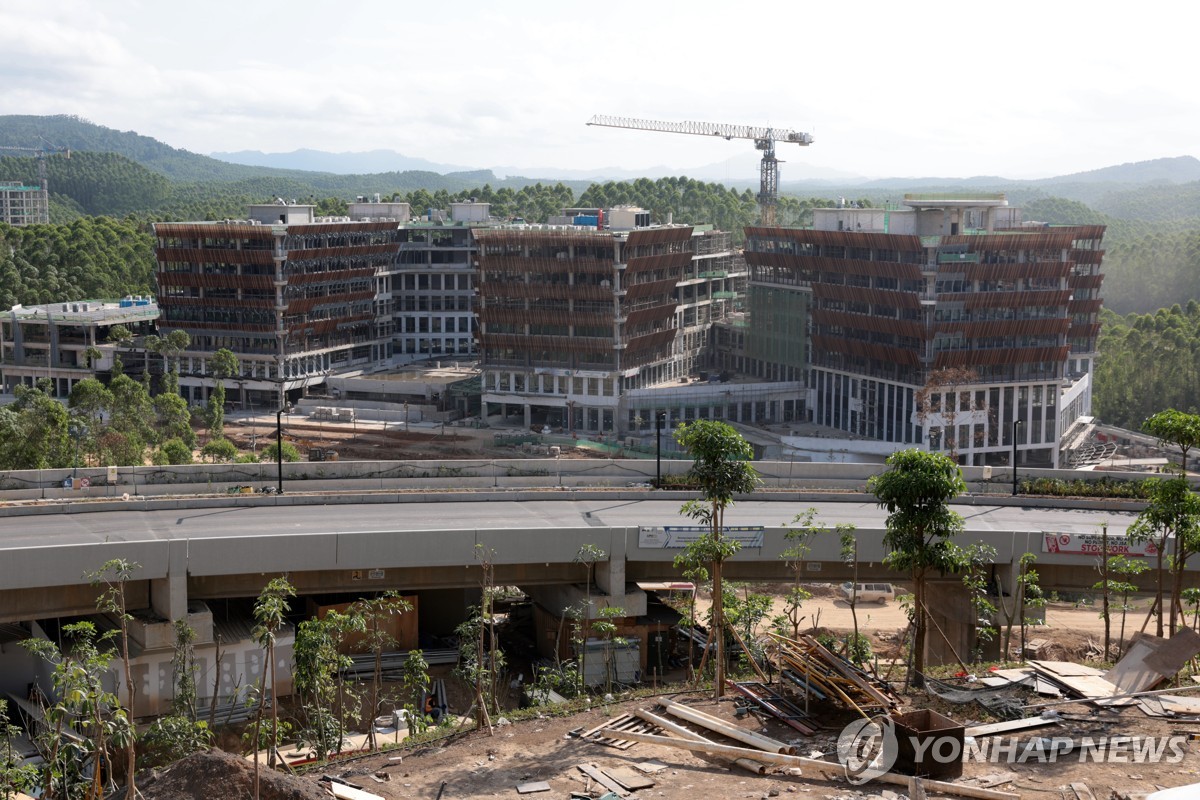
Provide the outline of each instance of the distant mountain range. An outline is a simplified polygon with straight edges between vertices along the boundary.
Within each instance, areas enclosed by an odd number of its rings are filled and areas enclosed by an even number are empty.
[[[388,150],[337,153],[308,149],[284,153],[245,151],[218,153],[212,157],[185,151],[132,131],[122,132],[73,116],[0,115],[0,145],[41,148],[47,142],[76,150],[118,153],[174,181],[189,182],[267,180],[296,182],[344,196],[349,185],[359,186],[358,193],[420,187],[456,191],[489,183],[495,188],[561,181],[580,190],[591,182],[685,175],[693,179],[721,183],[729,187],[757,189],[758,158],[751,152],[735,154],[724,161],[681,171],[660,167],[638,170],[611,168],[584,170],[550,167],[526,169],[499,167],[483,169],[438,163]],[[780,189],[793,194],[852,192],[861,195],[936,189],[1012,191],[1017,194],[1040,196],[1053,193],[1092,204],[1106,195],[1141,185],[1175,185],[1200,181],[1200,161],[1191,155],[1125,164],[1040,180],[1012,180],[997,176],[896,178],[873,179],[790,161]]]

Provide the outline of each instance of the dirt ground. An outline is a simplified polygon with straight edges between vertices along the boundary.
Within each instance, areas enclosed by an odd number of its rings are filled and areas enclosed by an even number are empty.
[[[790,793],[809,798],[881,798],[886,789],[906,798],[905,788],[876,783],[857,788],[838,778],[839,768],[833,763],[828,781],[806,768],[799,777],[777,773],[759,776],[726,765],[721,759],[658,745],[640,743],[625,751],[571,737],[570,731],[595,727],[620,713],[640,707],[654,708],[654,698],[609,705],[565,718],[534,719],[496,728],[494,735],[475,731],[451,742],[423,747],[409,752],[392,752],[325,769],[385,798],[517,798],[517,785],[546,781],[551,790],[530,797],[567,798],[570,792],[590,793],[593,798],[603,793],[576,768],[578,764],[595,764],[601,767],[632,767],[639,762],[657,761],[667,768],[650,777],[656,782],[653,788],[640,790],[636,797],[670,800],[707,800],[711,798],[763,798]],[[993,787],[1023,797],[1073,798],[1069,783],[1087,783],[1098,800],[1108,799],[1111,790],[1140,793],[1199,781],[1200,760],[1195,743],[1186,743],[1180,764],[1121,763],[1111,764],[1080,763],[1076,754],[1060,755],[1056,763],[1028,763],[1011,767],[989,763],[964,763],[963,780],[1013,771],[1013,781]],[[1073,717],[1060,725],[1019,736],[1022,744],[1038,736],[1159,736],[1183,734],[1178,725],[1148,718],[1135,708],[1097,715],[1081,704],[1063,707]],[[731,698],[716,704],[708,697],[684,696],[676,698],[731,722],[796,745],[801,756],[836,753],[836,735],[853,717],[841,711],[821,718],[828,728],[809,738],[776,721],[747,718],[736,722]],[[943,709],[962,722],[978,721],[984,715],[963,706]],[[386,775],[386,782],[375,782],[371,774]]]
[[[442,459],[520,458],[524,455],[518,448],[493,446],[496,433],[511,433],[511,430],[448,427],[431,431],[425,428],[418,428],[408,431],[376,422],[367,422],[356,424],[315,422],[303,417],[294,417],[285,425],[284,438],[296,446],[304,457],[310,448],[334,449],[343,460],[419,460]],[[274,441],[275,425],[262,419],[226,420],[225,436],[243,451],[260,450]],[[594,458],[607,457],[598,452],[575,448],[563,448],[561,458]]]
[[[906,788],[875,783],[856,788],[842,779],[839,765],[833,763],[828,780],[809,768],[796,777],[777,770],[761,777],[730,766],[720,758],[643,742],[623,751],[571,736],[638,707],[654,710],[656,696],[605,704],[597,701],[591,709],[568,717],[544,717],[496,726],[494,735],[476,731],[433,744],[381,754],[324,769],[388,800],[395,798],[517,798],[516,786],[545,780],[551,791],[528,795],[533,798],[568,798],[573,791],[597,797],[605,793],[576,768],[580,764],[630,768],[640,762],[656,761],[666,768],[650,777],[656,784],[632,796],[668,800],[706,800],[710,798],[769,798],[776,795],[827,800],[893,799],[907,798]],[[1179,763],[1139,763],[1129,754],[1124,762],[1102,763],[1070,752],[1050,763],[1043,751],[1032,751],[1021,764],[970,762],[963,765],[964,782],[1010,772],[1011,781],[991,787],[1024,798],[1076,798],[1070,784],[1086,784],[1098,800],[1200,782],[1200,742],[1185,741],[1192,732],[1200,739],[1200,723],[1182,724],[1146,716],[1138,707],[1098,710],[1086,704],[1074,703],[1054,707],[1065,719],[1058,725],[1004,737],[1022,752],[1037,738],[1050,737],[1178,737]],[[774,719],[749,716],[737,720],[733,697],[715,703],[710,696],[693,693],[674,697],[733,723],[795,745],[802,756],[833,756],[839,731],[856,716],[838,707],[812,708],[824,728],[811,737],[804,735]],[[1102,637],[1103,626],[1094,609],[1058,604],[1049,609],[1047,626],[1036,628],[1037,637],[1078,647],[1089,638]],[[996,721],[979,706],[953,705],[921,693],[907,694],[902,711],[929,707],[965,725]],[[904,626],[903,611],[894,603],[860,612],[860,625],[877,637],[886,637]],[[822,628],[849,630],[849,610],[844,602],[830,596],[811,599],[805,606],[813,615],[819,609]],[[1029,693],[1023,700],[1031,705],[1048,701]],[[702,731],[708,737],[720,741],[722,737]]]

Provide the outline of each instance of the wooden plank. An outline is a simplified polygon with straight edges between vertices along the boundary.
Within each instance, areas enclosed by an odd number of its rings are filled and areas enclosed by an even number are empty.
[[[639,789],[651,788],[655,785],[655,781],[647,777],[643,774],[639,774],[631,769],[623,767],[605,767],[604,772],[618,783],[628,790],[635,791]]]
[[[517,794],[529,794],[547,791],[551,790],[550,785],[544,781],[521,784],[516,787]]]
[[[1077,800],[1096,800],[1095,796],[1088,786],[1084,783],[1080,782],[1074,782],[1070,784],[1071,791],[1073,791]]]
[[[586,739],[597,733],[602,729],[612,727],[632,718],[630,714],[623,714],[580,734],[579,738]]]
[[[622,787],[618,783],[603,772],[595,764],[580,764],[576,767],[586,775],[590,777],[600,785],[622,797],[628,796],[629,792]]]
[[[1073,677],[1102,676],[1105,671],[1072,662],[1031,660],[1028,664],[1051,677]]]
[[[329,789],[338,800],[386,800],[382,796],[336,782],[329,783]]]
[[[1147,665],[1147,659],[1155,654],[1158,649],[1166,644],[1166,640],[1154,636],[1144,635],[1135,641],[1117,664],[1102,676],[1125,692],[1130,693],[1152,689],[1166,677]]]
[[[1153,654],[1146,661],[1146,666],[1167,677],[1175,676],[1191,659],[1200,654],[1200,634],[1184,626],[1178,630]]]
[[[784,766],[807,767],[822,775],[841,775],[843,768],[838,763],[791,755],[764,752],[747,748],[644,734],[631,734],[642,742],[732,757],[742,757],[760,760]],[[1018,794],[935,780],[922,780],[927,791],[986,800],[1021,800]],[[912,777],[890,773],[884,773],[873,778],[877,781],[907,787],[911,786]]]
[[[1161,704],[1164,711],[1171,714],[1180,715],[1200,715],[1200,698],[1170,695],[1160,695],[1156,698]]]
[[[997,773],[981,777],[975,780],[981,788],[989,788],[1007,783],[1015,781],[1019,776],[1015,772],[1011,772]]]
[[[973,726],[965,729],[964,735],[968,736],[981,737],[1016,731],[1030,730],[1050,725],[1057,724],[1055,720],[1042,718],[1041,716],[996,723]]]

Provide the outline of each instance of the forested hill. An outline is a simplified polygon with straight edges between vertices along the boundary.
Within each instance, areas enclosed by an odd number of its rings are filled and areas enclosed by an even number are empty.
[[[119,154],[152,170],[175,180],[238,180],[255,176],[286,172],[231,164],[170,146],[153,138],[130,131],[124,132],[94,124],[77,116],[48,116],[0,115],[0,145],[39,148],[47,143],[77,151],[93,151]]]

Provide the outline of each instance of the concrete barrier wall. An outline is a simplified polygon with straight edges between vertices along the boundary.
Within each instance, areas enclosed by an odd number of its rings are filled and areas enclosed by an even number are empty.
[[[473,489],[564,486],[596,486],[621,487],[654,482],[658,471],[653,459],[547,459],[496,460],[295,462],[283,464],[284,491],[403,490],[445,488]],[[0,496],[7,500],[119,498],[125,496],[225,493],[242,485],[258,490],[278,484],[277,464],[250,464],[207,464],[166,467],[119,467],[112,483],[105,468],[78,469],[78,478],[87,478],[90,485],[87,489],[65,489],[62,482],[72,476],[73,469],[0,472]],[[886,469],[881,465],[768,461],[754,463],[766,488],[865,489],[868,479]],[[1018,468],[1019,479],[1048,478],[1091,481],[1103,479],[1138,480],[1149,477],[1146,473],[1027,469]],[[971,492],[1002,492],[1011,486],[1012,474],[1008,468],[991,468],[991,479],[983,479],[985,467],[963,467],[963,475]],[[692,463],[686,460],[665,460],[660,467],[663,477],[685,475]],[[1193,484],[1200,486],[1200,478],[1193,478]]]

